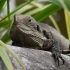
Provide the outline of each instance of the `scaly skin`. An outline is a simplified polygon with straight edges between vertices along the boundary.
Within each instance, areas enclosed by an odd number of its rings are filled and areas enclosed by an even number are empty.
[[[38,48],[42,46],[45,40],[46,41],[46,37],[44,37],[44,35],[40,33],[35,29],[34,28],[28,24],[28,20],[25,19],[24,18],[23,15],[20,15],[20,16],[19,15],[15,16],[15,19],[13,25],[12,24],[11,31],[10,31],[10,36],[13,41],[15,43],[15,45],[17,45],[17,46],[27,46],[27,47],[31,47],[31,48]],[[27,23],[23,23],[23,21]],[[19,17],[21,17],[20,19]],[[23,19],[24,19],[24,20]]]
[[[59,66],[59,59],[60,57],[63,62],[64,65],[64,60],[61,55],[60,50],[59,44],[58,41],[53,38],[51,37],[53,37],[51,31],[47,30],[38,24],[38,22],[36,22],[34,18],[30,16],[20,15],[15,15],[14,18],[14,22],[11,28],[10,32],[10,36],[13,42],[13,45],[15,45],[23,47],[23,46],[26,47],[37,49],[47,50],[51,51],[54,58],[57,63],[57,66]]]

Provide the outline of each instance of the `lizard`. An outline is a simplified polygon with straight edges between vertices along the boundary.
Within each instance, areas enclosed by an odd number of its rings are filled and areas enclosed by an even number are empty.
[[[57,64],[58,67],[59,65],[59,59],[60,57],[64,65],[65,60],[64,62],[64,60],[61,55],[60,49],[64,50],[65,49],[67,48],[65,48],[63,49],[61,45],[59,48],[59,44],[62,44],[60,43],[59,42],[57,38],[56,40],[53,36],[53,33],[49,30],[45,29],[47,28],[41,27],[44,25],[41,26],[33,17],[29,15],[29,16],[17,14],[17,15],[14,16],[14,23],[12,25],[10,32],[10,36],[13,42],[12,44],[15,45],[23,47],[25,46],[26,47],[35,49],[50,50],[51,51],[54,58]],[[51,34],[52,34],[52,35],[48,35]],[[53,39],[51,38],[53,37]]]

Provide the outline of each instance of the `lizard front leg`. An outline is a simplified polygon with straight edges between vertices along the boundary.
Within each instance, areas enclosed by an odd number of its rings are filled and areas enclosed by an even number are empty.
[[[47,39],[45,43],[44,41],[44,44],[42,48],[40,49],[47,51],[51,51],[52,53],[52,55],[54,59],[57,66],[59,66],[59,61],[60,63],[59,59],[63,60],[62,61],[62,63],[63,65],[65,61],[64,60],[61,55],[60,46],[59,48],[59,43],[56,41],[52,39]]]
[[[48,39],[47,40],[44,44],[43,47],[44,50],[48,50],[52,52],[52,55],[55,60],[57,66],[59,66],[59,57],[61,59],[63,64],[64,64],[65,61],[64,60],[61,55],[61,52],[58,41],[57,41],[53,39],[49,39],[49,36],[45,30],[43,30],[43,32],[44,36]],[[51,35],[52,35],[52,34],[51,33]],[[53,37],[52,36],[52,38],[53,38]],[[46,47],[45,48],[45,46],[46,46]]]
[[[63,65],[65,61],[64,60],[61,55],[60,46],[59,48],[59,43],[57,41],[53,41],[52,50],[52,55],[55,60],[57,66],[59,66],[59,57],[62,61],[62,63]]]
[[[41,49],[47,51],[51,51],[52,53],[53,58],[54,58],[57,66],[59,66],[59,57],[61,59],[63,64],[64,64],[64,60],[61,55],[59,44],[58,42],[53,39],[53,38],[54,37],[50,38],[48,32],[47,34],[46,30],[42,30],[43,35],[46,37],[46,40],[43,45]],[[37,25],[37,29],[40,33],[41,31],[39,25]],[[51,35],[52,37],[52,34],[53,33],[49,32]]]

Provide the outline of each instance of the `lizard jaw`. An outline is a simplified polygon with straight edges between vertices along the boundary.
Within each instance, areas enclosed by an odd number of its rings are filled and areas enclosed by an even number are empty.
[[[44,37],[40,32],[36,31],[35,29],[28,27],[25,25],[20,26],[20,25],[17,25],[17,28],[20,28],[19,30],[20,30],[21,33],[24,33],[22,35],[25,36],[24,38],[26,38],[26,36],[27,36],[30,42],[32,40],[32,42],[34,42],[38,44],[38,46],[40,46],[40,47],[43,46],[45,40],[46,41],[46,37]],[[25,35],[27,35],[25,36]]]

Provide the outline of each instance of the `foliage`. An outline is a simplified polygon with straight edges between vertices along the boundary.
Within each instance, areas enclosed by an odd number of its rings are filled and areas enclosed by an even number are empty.
[[[49,17],[50,19],[53,23],[53,24],[58,31],[61,32],[60,29],[57,24],[55,20],[52,16],[52,14],[56,12],[62,8],[64,9],[66,24],[68,37],[70,41],[70,31],[69,33],[70,29],[70,19],[69,21],[70,17],[70,0],[30,0],[26,1],[20,5],[15,8],[16,9],[11,12],[8,10],[10,10],[9,5],[9,0],[7,0],[7,7],[7,11],[4,11],[8,13],[7,14],[6,16],[0,16],[1,21],[0,22],[0,29],[1,27],[0,34],[1,34],[5,31],[6,31],[4,35],[1,39],[0,44],[0,56],[2,57],[3,61],[6,61],[7,60],[3,59],[5,57],[1,55],[3,55],[7,56],[4,50],[3,50],[2,46],[5,46],[4,43],[3,44],[2,41],[4,42],[6,43],[10,41],[9,30],[11,25],[12,19],[13,21],[13,17],[15,14],[19,14],[22,13],[26,15],[34,15],[34,18],[39,22],[40,22],[46,18]],[[6,1],[6,0],[0,0],[0,12],[1,12],[6,8],[3,7]],[[51,2],[52,3],[45,4],[45,5],[40,2],[44,2],[43,1],[47,2]],[[9,69],[9,65],[7,68],[10,70],[13,70],[13,68]],[[10,62],[9,58],[7,57],[8,61]],[[7,67],[7,63],[5,62],[6,64]],[[5,48],[7,49],[6,46]],[[11,66],[12,68],[12,65]]]

